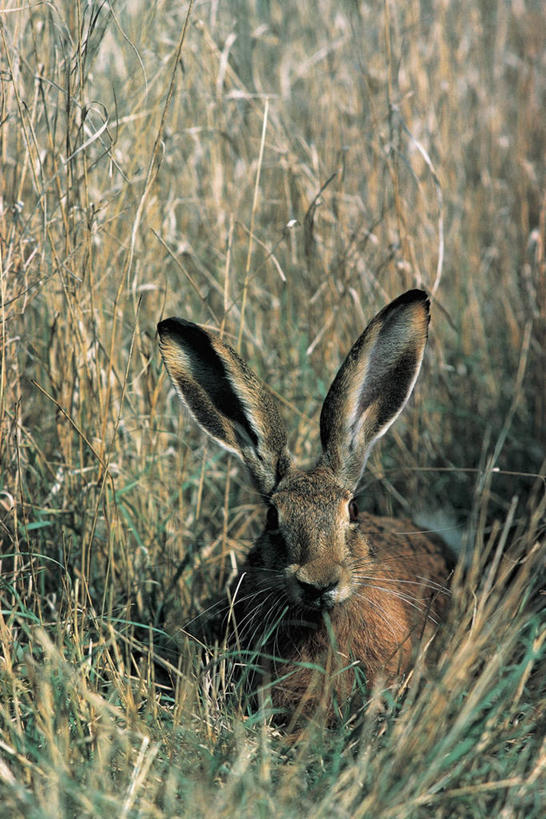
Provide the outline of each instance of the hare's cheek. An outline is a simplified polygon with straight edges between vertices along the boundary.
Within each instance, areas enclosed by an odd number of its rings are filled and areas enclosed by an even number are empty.
[[[359,530],[350,532],[346,542],[350,559],[355,566],[369,561],[375,557],[376,551],[375,545],[371,538],[363,535]]]
[[[287,549],[286,542],[281,531],[273,533],[265,531],[260,538],[252,551],[256,553],[256,565],[260,565],[271,570],[282,571],[287,561]]]

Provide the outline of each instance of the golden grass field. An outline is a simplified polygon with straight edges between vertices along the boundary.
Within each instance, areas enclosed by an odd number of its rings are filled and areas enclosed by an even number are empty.
[[[283,3],[278,0],[107,2],[5,0],[0,11],[0,537],[0,814],[7,817],[96,816],[543,817],[546,750],[544,742],[544,318],[544,14],[541,2],[489,0]],[[450,616],[436,664],[416,667],[411,685],[379,686],[365,696],[366,708],[330,728],[309,724],[294,741],[258,712],[241,710],[225,659],[201,674],[198,650],[183,633],[167,651],[166,618],[183,627],[225,583],[260,529],[264,513],[241,465],[204,437],[181,408],[160,362],[155,324],[174,314],[220,330],[275,392],[282,396],[295,456],[308,463],[317,452],[319,407],[340,362],[369,319],[390,299],[412,287],[426,288],[432,297],[432,319],[425,363],[410,405],[372,455],[361,487],[360,506],[370,512],[411,517],[424,529],[438,530],[459,554]]]

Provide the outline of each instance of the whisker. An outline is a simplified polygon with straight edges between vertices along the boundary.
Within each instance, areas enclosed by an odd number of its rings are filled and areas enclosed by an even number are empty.
[[[369,604],[380,617],[391,633],[396,640],[396,635],[392,624],[392,620],[388,616],[386,610],[376,601],[360,592],[357,592],[355,596]]]
[[[358,575],[359,579],[369,584],[371,581],[371,585],[380,588],[377,584],[387,582],[393,582],[394,587],[383,588],[383,590],[387,591],[392,594],[396,594],[399,596],[418,602],[422,602],[423,598],[412,594],[402,589],[396,588],[399,585],[394,581],[390,581],[386,578],[369,575]]]
[[[423,611],[424,603],[416,598],[412,598],[396,591],[396,590],[383,587],[376,584],[370,584],[369,588],[373,588],[379,591],[382,591],[403,601],[421,613],[426,615],[426,617],[436,624],[438,623],[437,619],[431,614]]]
[[[275,619],[285,604],[285,595],[277,596],[274,600],[273,606],[269,607],[267,605],[272,596],[273,596],[278,589],[272,589],[265,599],[255,606],[240,623],[244,624],[241,633],[241,638],[249,645],[253,645],[256,641],[256,637],[261,627],[263,636],[270,629],[270,625]],[[255,618],[259,620],[250,639],[248,639],[248,635],[249,631],[253,626]],[[264,637],[259,639],[262,643],[268,638]],[[259,617],[265,610],[265,617]],[[279,619],[282,619],[283,613]]]
[[[260,649],[266,648],[268,642],[274,634],[276,638],[287,607],[283,607],[282,600],[276,600],[272,608],[268,612],[265,619],[258,622],[248,640],[245,639],[245,646],[249,646],[247,650],[258,653]],[[256,610],[253,614],[257,613]]]
[[[429,588],[434,591],[444,594],[447,596],[451,596],[451,592],[448,587],[430,579],[417,574],[415,580],[403,579],[395,577],[390,578],[380,577],[381,582],[386,582],[396,584],[404,584],[418,586],[424,588]],[[377,575],[362,575],[367,579],[377,579]],[[353,568],[358,572],[358,569],[364,566],[359,566],[357,562]],[[369,563],[367,563],[366,568],[369,568]]]
[[[263,609],[275,592],[269,589],[268,592],[257,592],[249,596],[250,599],[256,597],[260,594],[266,594],[265,598],[260,603],[249,610],[245,614],[242,618],[234,623],[235,629],[240,639],[245,639],[246,631],[248,626],[252,627],[253,621],[256,614]]]
[[[225,599],[221,599],[209,606],[194,617],[188,621],[187,621],[180,627],[185,630],[194,623],[217,608],[220,607],[217,612],[218,614],[230,607],[226,603]]]
[[[370,587],[380,589],[390,594],[398,597],[401,599],[414,601],[420,604],[424,602],[423,598],[416,596],[395,588],[385,588],[378,585],[378,582],[383,583],[387,579],[383,578],[379,578],[371,576],[356,576],[361,581],[369,581],[365,583]]]
[[[451,590],[445,585],[436,582],[419,575],[416,576],[425,586],[427,585],[431,588],[433,588],[442,593],[448,595],[446,596],[451,596]],[[410,580],[406,582],[411,582]]]

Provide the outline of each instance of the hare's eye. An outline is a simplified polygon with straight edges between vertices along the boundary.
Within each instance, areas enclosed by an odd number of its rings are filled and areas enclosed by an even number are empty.
[[[358,521],[359,511],[358,506],[354,498],[348,503],[349,518],[351,523],[354,523]]]
[[[279,519],[277,509],[272,505],[270,505],[267,510],[266,525],[267,529],[271,531],[277,530],[279,527]]]

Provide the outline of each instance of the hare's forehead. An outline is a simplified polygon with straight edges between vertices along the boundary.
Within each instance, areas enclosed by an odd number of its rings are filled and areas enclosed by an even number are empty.
[[[309,473],[301,472],[292,472],[283,479],[271,499],[274,504],[285,512],[292,510],[296,513],[306,510],[319,510],[323,513],[328,511],[335,512],[340,506],[344,506],[351,499],[351,492],[330,477],[327,471],[315,470]]]

